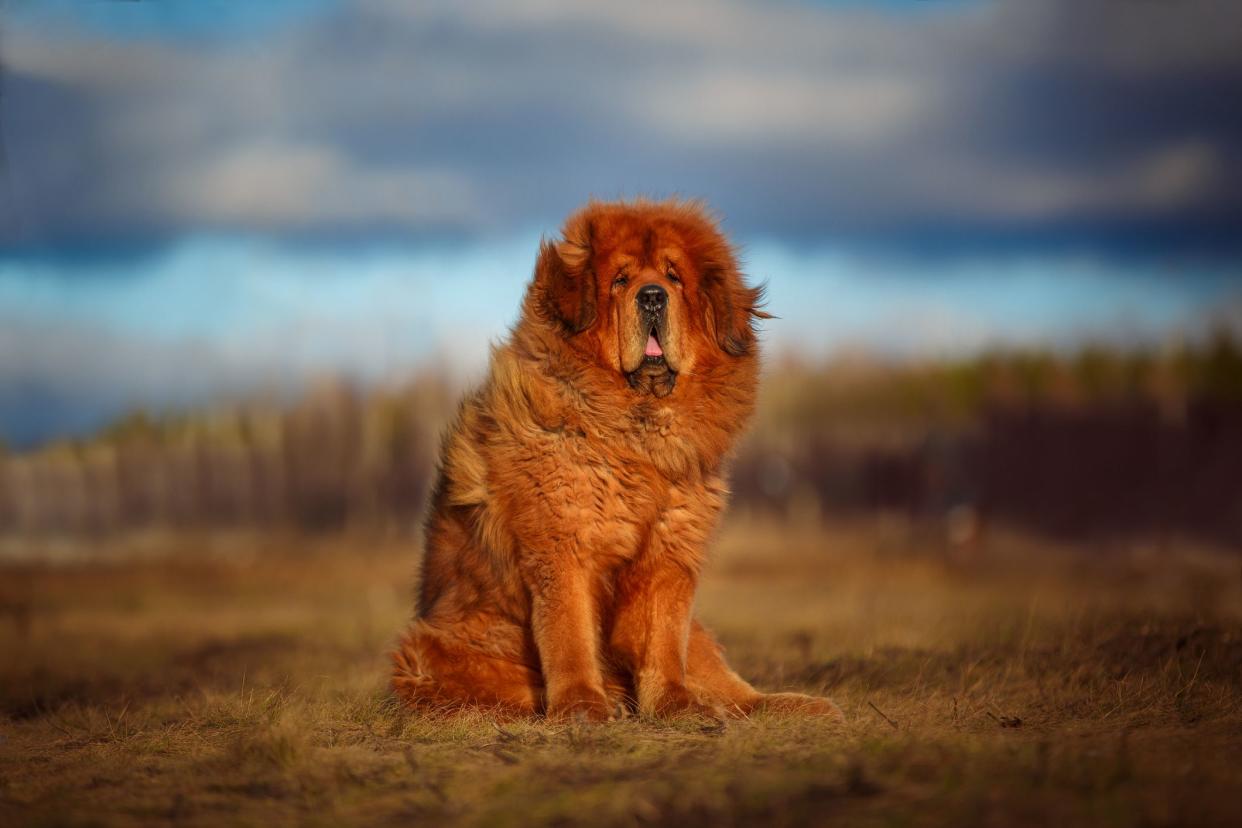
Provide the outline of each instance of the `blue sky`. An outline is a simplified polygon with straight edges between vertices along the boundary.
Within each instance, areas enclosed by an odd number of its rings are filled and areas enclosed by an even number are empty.
[[[683,194],[706,198],[744,249],[750,274],[770,284],[769,349],[827,356],[852,348],[911,358],[963,353],[998,344],[1069,346],[1085,341],[1157,341],[1198,332],[1213,318],[1236,313],[1242,289],[1242,7],[1220,0],[1163,3],[1050,2],[838,2],[500,3],[167,0],[141,3],[7,0],[0,49],[4,86],[0,101],[0,438],[22,445],[93,428],[127,408],[195,405],[220,397],[296,388],[327,372],[386,382],[429,367],[469,376],[511,320],[539,240],[588,197]]]

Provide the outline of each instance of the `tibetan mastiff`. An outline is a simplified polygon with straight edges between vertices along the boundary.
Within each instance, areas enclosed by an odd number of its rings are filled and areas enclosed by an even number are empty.
[[[419,710],[453,710],[472,705],[505,713],[606,720],[630,712],[659,716],[694,714],[743,716],[760,709],[841,715],[832,701],[798,694],[760,692],[732,671],[712,635],[691,616],[696,585],[726,500],[725,464],[754,407],[759,360],[753,320],[760,316],[760,290],[746,284],[729,243],[699,203],[678,201],[591,203],[566,221],[560,241],[544,241],[515,327],[505,343],[494,348],[485,384],[465,399],[444,441],[429,513],[415,619],[395,652],[392,685],[399,698]]]

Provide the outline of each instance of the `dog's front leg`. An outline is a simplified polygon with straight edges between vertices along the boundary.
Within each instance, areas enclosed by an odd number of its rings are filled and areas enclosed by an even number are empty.
[[[698,702],[686,688],[687,648],[696,575],[676,560],[665,557],[646,556],[633,562],[620,575],[617,586],[616,606],[609,641],[612,656],[629,670],[633,678],[639,712],[662,716],[692,713],[715,715],[717,711]]]
[[[589,575],[572,555],[550,555],[531,555],[523,573],[531,596],[531,624],[546,687],[546,712],[549,717],[558,718],[581,716],[590,721],[603,721],[610,718],[611,710],[604,691],[598,654],[596,610]]]

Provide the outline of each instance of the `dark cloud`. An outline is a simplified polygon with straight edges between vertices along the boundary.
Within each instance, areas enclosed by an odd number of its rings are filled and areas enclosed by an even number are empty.
[[[553,225],[586,196],[676,192],[707,197],[741,235],[809,242],[837,239],[947,245],[1089,243],[1115,248],[1233,250],[1242,203],[1242,7],[1225,0],[1033,3],[1012,1],[867,8],[860,5],[669,3],[657,9],[630,4],[416,4],[365,1],[336,11],[317,4],[308,16],[251,38],[119,38],[113,29],[11,27],[3,44],[7,83],[0,113],[10,163],[4,243],[57,245],[160,241],[203,230],[250,231],[300,238],[477,234]]]

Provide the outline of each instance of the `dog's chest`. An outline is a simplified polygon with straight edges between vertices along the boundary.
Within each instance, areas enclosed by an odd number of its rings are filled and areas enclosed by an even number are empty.
[[[697,461],[667,433],[656,440],[654,447],[641,443],[581,446],[585,462],[577,466],[578,483],[574,489],[580,540],[599,563],[605,566],[630,560],[651,550],[652,545],[667,546],[678,533],[695,542],[704,540],[723,500],[717,493],[723,489],[689,470],[698,471]]]

